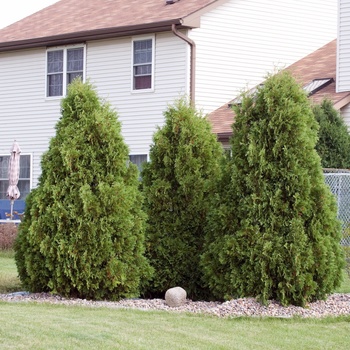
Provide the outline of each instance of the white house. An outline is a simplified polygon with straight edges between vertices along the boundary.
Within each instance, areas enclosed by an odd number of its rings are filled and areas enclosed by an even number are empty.
[[[339,93],[346,92],[350,92],[350,0],[338,0],[339,2],[338,9],[339,13],[338,18],[338,34],[337,57],[337,72],[336,91]],[[343,109],[342,113],[350,129],[350,105],[348,104],[346,108]],[[349,100],[350,103],[350,97]]]
[[[324,98],[332,101],[334,108],[338,110],[350,131],[350,89],[342,91],[337,91],[336,87],[338,82],[337,75],[337,38],[284,69],[291,71],[297,80],[308,94],[312,103],[320,104]],[[212,129],[218,136],[219,140],[223,143],[225,147],[229,147],[229,139],[232,135],[232,130],[231,126],[234,120],[234,113],[231,105],[240,100],[236,97],[219,108],[209,114],[209,119],[212,124]]]
[[[60,102],[66,91],[67,84],[77,75],[90,80],[95,86],[100,96],[108,100],[119,114],[124,138],[129,147],[132,161],[139,162],[147,158],[154,131],[163,123],[163,113],[169,103],[184,95],[190,97],[197,107],[207,113],[214,111],[228,101],[246,86],[253,86],[263,80],[264,76],[275,68],[287,66],[307,55],[336,37],[337,29],[337,0],[179,0],[149,0],[145,1],[127,0],[62,0],[1,30],[0,36],[0,199],[4,199],[7,186],[7,161],[13,140],[17,140],[22,150],[20,190],[23,198],[36,185],[40,172],[41,155],[47,150],[50,138],[55,134],[55,125],[60,116]]]
[[[293,73],[295,77],[309,95],[310,100],[314,103],[321,103],[323,99],[328,99],[332,101],[334,108],[338,110],[350,132],[350,0],[339,0],[338,13],[338,27],[337,39],[333,40],[285,68]],[[212,124],[213,130],[225,147],[229,147],[229,139],[232,135],[232,130],[231,126],[234,120],[234,114],[231,107],[235,100],[238,94],[233,94],[229,100],[219,108],[209,113],[209,119]]]

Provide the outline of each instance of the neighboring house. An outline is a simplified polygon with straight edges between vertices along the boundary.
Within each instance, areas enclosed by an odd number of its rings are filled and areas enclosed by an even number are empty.
[[[314,103],[320,103],[324,99],[332,100],[334,108],[338,110],[344,121],[350,131],[350,33],[349,29],[350,21],[350,0],[338,0],[337,40],[335,39],[305,57],[285,68],[293,73],[298,82],[300,83],[308,94],[310,99]],[[229,140],[232,135],[232,125],[234,121],[234,114],[232,110],[232,105],[239,100],[239,94],[232,94],[232,98],[228,102],[209,114],[209,119],[212,124],[213,132],[217,134],[219,139],[225,147],[229,147]],[[261,84],[263,80],[257,82]]]
[[[279,0],[148,0],[144,1],[128,0],[62,0],[20,21],[0,30],[0,199],[4,199],[7,186],[6,162],[14,139],[18,141],[22,150],[20,189],[24,199],[29,190],[36,186],[40,172],[41,155],[47,150],[50,138],[55,134],[55,125],[60,115],[60,103],[70,81],[77,76],[91,80],[100,96],[109,101],[119,114],[124,138],[129,147],[131,160],[137,163],[147,159],[154,131],[164,123],[163,111],[180,96],[189,96],[195,105],[205,113],[209,113],[217,109],[248,84],[253,86],[261,81],[265,75],[276,67],[288,66],[336,37],[337,0]]]
[[[336,87],[338,83],[337,74],[337,40],[333,40],[324,46],[286,68],[287,70],[291,71],[294,76],[304,89],[312,102],[317,104],[326,98],[332,101],[334,108],[338,110],[344,119],[350,130],[350,84],[348,90],[338,91]],[[229,147],[229,139],[232,135],[232,130],[231,126],[234,120],[234,114],[231,106],[240,99],[236,98],[227,103],[208,115],[213,127],[213,131],[218,135],[219,140],[223,143],[225,147]],[[348,65],[350,70],[350,61]]]

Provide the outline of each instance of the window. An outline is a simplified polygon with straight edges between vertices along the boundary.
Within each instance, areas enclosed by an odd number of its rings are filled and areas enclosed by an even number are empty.
[[[71,83],[76,77],[80,77],[84,80],[84,47],[69,47],[71,48],[56,49],[47,51],[47,96],[49,97],[65,95],[67,85]]]
[[[315,79],[309,83],[304,86],[303,88],[307,93],[309,97],[325,87],[334,82],[334,79],[332,78],[323,78],[321,79]]]
[[[229,103],[228,106],[230,108],[235,105],[239,105],[242,103],[243,97],[244,96],[250,97],[255,99],[260,88],[261,88],[265,85],[264,84],[260,84],[258,85],[238,96]]]
[[[152,81],[153,79],[153,57],[154,51],[153,47],[154,43],[153,37],[148,39],[140,40],[134,40],[133,43],[133,90],[139,90],[152,89],[153,85]]]
[[[141,173],[142,169],[142,167],[143,163],[147,162],[147,158],[148,160],[147,154],[142,154],[140,155],[129,155],[129,160],[138,167],[139,172]]]
[[[20,200],[24,200],[27,195],[29,194],[30,190],[30,185],[31,163],[31,155],[20,155],[20,172],[18,186],[20,193]],[[7,199],[6,194],[8,187],[8,166],[10,155],[0,155],[0,199]]]

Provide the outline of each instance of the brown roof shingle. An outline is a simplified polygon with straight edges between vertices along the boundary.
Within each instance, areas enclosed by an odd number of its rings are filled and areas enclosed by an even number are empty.
[[[87,33],[95,31],[101,31],[101,33],[108,33],[112,28],[114,32],[122,31],[126,28],[132,28],[140,26],[147,27],[164,24],[171,22],[180,24],[189,17],[193,16],[199,11],[224,2],[223,0],[184,0],[176,1],[172,4],[166,4],[165,0],[62,0],[13,24],[0,30],[0,50],[5,48],[8,43],[15,42],[19,43],[37,38],[50,38],[60,36],[77,36],[77,33]],[[39,42],[46,42],[43,40],[36,40]]]
[[[350,92],[336,92],[336,59],[337,43],[336,39],[329,43],[286,68],[286,69],[292,72],[298,82],[303,86],[309,83],[315,79],[329,78],[333,78],[334,82],[333,82],[319,91],[309,97],[314,103],[319,103],[325,98],[330,99],[337,110],[350,103]],[[231,126],[234,120],[234,114],[228,103],[213,112],[208,117],[212,125],[213,132],[219,134],[232,132]]]
[[[335,81],[310,97],[311,100],[316,103],[320,103],[325,98],[330,99],[338,110],[347,103],[346,99],[350,94],[349,92],[336,93],[336,63],[337,41],[336,39],[329,43],[288,67],[287,69],[292,72],[296,79],[303,85],[305,85],[315,79],[326,78],[333,78]]]

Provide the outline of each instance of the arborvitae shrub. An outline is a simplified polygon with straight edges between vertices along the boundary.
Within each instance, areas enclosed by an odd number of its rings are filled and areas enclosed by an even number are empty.
[[[230,175],[225,177],[227,183],[221,185],[227,189],[211,213],[202,264],[206,278],[213,292],[219,298],[246,297],[256,297],[264,303],[269,299],[276,299],[285,304],[305,305],[309,301],[324,298],[340,284],[344,260],[340,244],[341,232],[339,223],[336,217],[337,211],[334,199],[329,189],[325,184],[319,157],[315,149],[317,137],[317,125],[309,102],[305,94],[289,73],[283,72],[268,78],[263,86],[258,91],[256,96],[245,96],[241,105],[235,107],[236,117],[233,127],[232,148],[232,161]]]
[[[211,131],[209,122],[198,112],[187,104],[183,99],[168,108],[165,114],[165,125],[155,133],[153,144],[150,150],[150,161],[144,168],[142,174],[145,203],[145,209],[148,215],[148,222],[146,238],[146,252],[154,271],[154,276],[150,283],[145,289],[145,296],[162,296],[169,287],[182,286],[187,292],[188,297],[195,299],[208,297],[207,290],[203,284],[199,263],[204,237],[204,229],[211,199],[215,194],[217,180],[220,176],[220,160],[223,154],[222,148]]]
[[[50,291],[66,296],[73,296],[92,299],[117,299],[139,294],[140,281],[150,273],[150,267],[144,255],[144,232],[145,216],[142,210],[142,197],[138,189],[139,184],[136,166],[128,162],[128,149],[121,135],[121,128],[116,114],[107,103],[101,101],[91,85],[77,80],[70,85],[67,97],[61,101],[62,116],[56,126],[56,136],[51,139],[49,148],[42,158],[42,172],[37,188],[30,193],[26,201],[25,217],[20,226],[18,238],[15,245],[15,256],[20,278],[24,286],[33,292]]]
[[[319,124],[319,138],[316,145],[316,149],[321,158],[321,163],[324,168],[350,168],[350,135],[343,119],[337,110],[333,107],[332,102],[328,100],[324,100],[320,105],[316,105],[313,109],[316,119]]]

